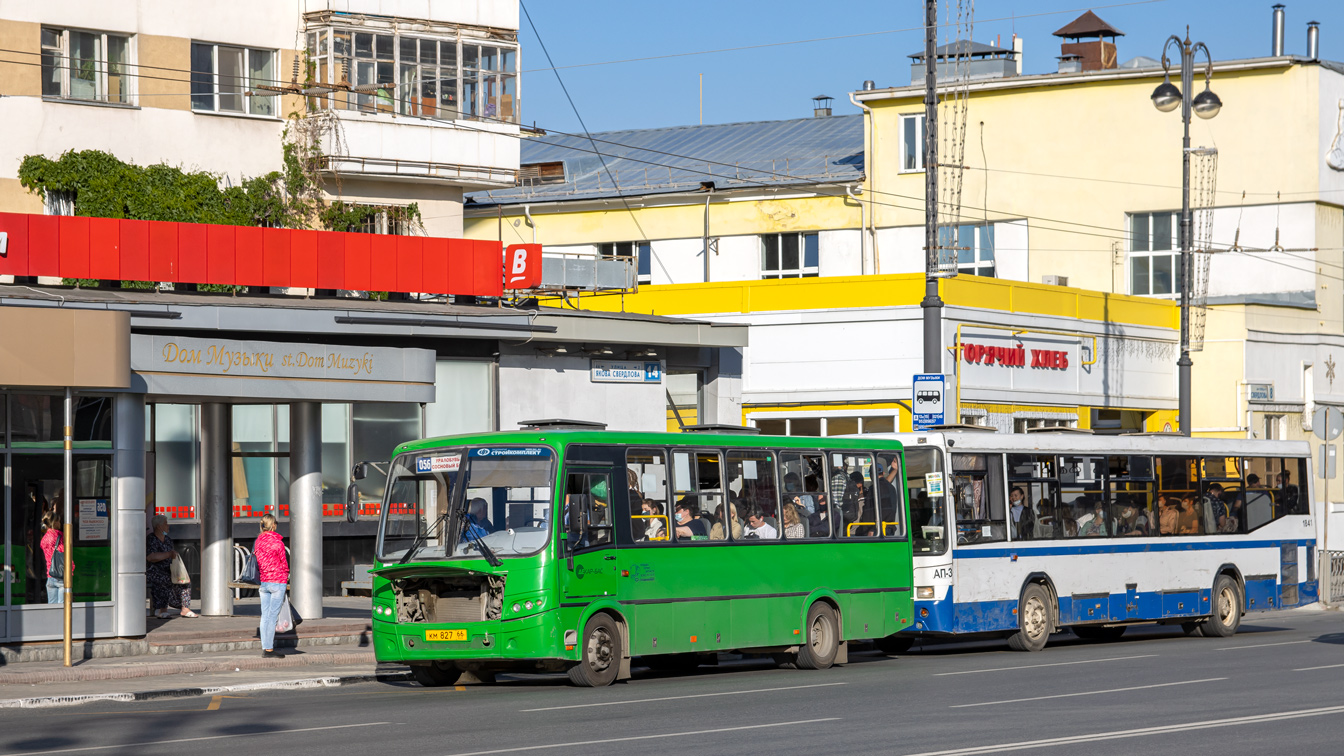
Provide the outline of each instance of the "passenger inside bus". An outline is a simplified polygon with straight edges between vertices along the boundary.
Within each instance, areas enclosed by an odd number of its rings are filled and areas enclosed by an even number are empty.
[[[778,532],[773,523],[768,522],[763,512],[753,505],[747,512],[747,523],[743,530],[742,538],[748,540],[756,539],[769,540],[778,539]]]
[[[1089,537],[1107,536],[1110,532],[1107,520],[1105,503],[1100,498],[1089,495],[1084,497],[1085,506],[1089,508],[1077,519],[1080,536]]]
[[[668,540],[664,521],[662,518],[663,512],[661,503],[649,498],[645,498],[642,508],[642,514],[648,519],[642,520],[645,524],[643,535],[639,540],[650,541]]]
[[[705,520],[697,517],[698,508],[691,496],[685,496],[678,500],[675,507],[676,535],[678,541],[697,540],[707,540],[710,532]]]
[[[829,538],[832,526],[829,514],[829,505],[825,494],[817,494],[815,502],[815,511],[808,519],[809,533],[812,538]]]
[[[715,512],[715,521],[710,528],[710,540],[725,540],[727,532],[724,523],[724,510],[721,504]],[[728,520],[733,541],[742,538],[743,524],[739,517],[737,503],[729,503],[730,516]],[[730,501],[734,498],[730,492]]]
[[[1034,536],[1034,521],[1032,512],[1026,501],[1026,494],[1023,488],[1015,485],[1011,490],[1009,496],[1010,507],[1009,511],[1013,540],[1031,540]]]

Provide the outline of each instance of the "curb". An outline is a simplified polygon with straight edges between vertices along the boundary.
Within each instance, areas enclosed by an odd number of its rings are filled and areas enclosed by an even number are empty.
[[[289,680],[221,686],[165,689],[138,692],[35,697],[0,700],[0,709],[26,709],[70,706],[98,702],[135,702],[151,700],[208,696],[250,691],[280,689],[298,690],[334,687],[371,682],[397,682],[413,680],[411,672],[375,672],[362,674],[318,677]]]
[[[148,662],[111,666],[96,666],[8,672],[0,673],[0,685],[95,681],[139,678],[187,673],[225,672],[309,666],[320,664],[331,665],[365,664],[374,660],[373,650],[353,651],[306,654],[275,659],[240,657],[211,660]]]
[[[259,650],[261,646],[259,638],[242,636],[225,637],[214,640],[168,639],[164,640],[132,639],[112,639],[77,642],[75,646],[75,658],[85,660],[218,652]],[[297,637],[277,635],[276,646],[287,648],[338,645],[353,645],[370,644],[371,630],[364,630],[357,633],[301,635]],[[58,642],[44,642],[16,650],[11,647],[0,648],[0,665],[10,665],[34,662],[63,661],[63,646]]]

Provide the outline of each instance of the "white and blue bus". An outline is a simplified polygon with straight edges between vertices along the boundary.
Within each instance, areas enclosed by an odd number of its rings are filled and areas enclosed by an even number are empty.
[[[905,444],[914,554],[915,625],[881,644],[891,652],[908,648],[915,638],[993,633],[1005,636],[1015,650],[1043,649],[1051,633],[1067,627],[1084,639],[1114,638],[1137,623],[1180,624],[1187,633],[1224,637],[1237,632],[1243,613],[1297,607],[1317,601],[1316,529],[1307,443],[1299,442],[1185,438],[1164,434],[1107,436],[1059,429],[1021,434],[1003,434],[961,426],[937,431],[885,434]]]

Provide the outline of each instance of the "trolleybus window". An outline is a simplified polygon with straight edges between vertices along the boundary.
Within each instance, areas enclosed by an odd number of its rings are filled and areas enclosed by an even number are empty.
[[[1110,523],[1109,535],[1124,537],[1157,535],[1157,522],[1152,477],[1152,458],[1140,456],[1111,456],[1109,460],[1108,498]]]
[[[785,507],[793,507],[798,515],[798,527],[786,522],[785,529],[785,538],[829,538],[831,524],[824,486],[826,478],[823,455],[819,452],[786,452],[780,453],[780,468],[783,476],[781,508],[782,514]],[[800,532],[800,536],[793,535]]]
[[[955,509],[958,543],[981,543],[1002,541],[1006,539],[1004,488],[1001,468],[1002,456],[998,454],[965,454],[953,453],[952,458],[952,502]]]
[[[1198,489],[1198,459],[1189,457],[1162,456],[1157,459],[1158,507],[1159,531],[1161,535],[1198,535],[1205,532],[1204,519]]]
[[[1008,517],[1013,540],[1045,540],[1058,538],[1062,532],[1061,521],[1057,514],[1057,458],[1049,455],[1008,455],[1009,507]]]
[[[910,508],[914,552],[920,554],[944,554],[947,548],[947,536],[944,489],[945,485],[941,451],[937,447],[925,446],[906,449],[906,480],[911,499]]]
[[[1059,460],[1060,483],[1060,508],[1058,512],[1064,537],[1098,537],[1111,535],[1112,529],[1107,509],[1103,480],[1107,467],[1107,460],[1103,457],[1081,456],[1063,456]]]

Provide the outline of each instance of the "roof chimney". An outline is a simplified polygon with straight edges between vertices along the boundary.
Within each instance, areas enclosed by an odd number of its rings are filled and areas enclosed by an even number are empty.
[[[862,91],[871,91],[875,90],[875,82],[872,80],[865,80],[862,84]]]
[[[833,98],[829,96],[822,94],[813,98],[814,106],[814,117],[828,117],[832,115],[832,106]]]
[[[1307,27],[1307,58],[1313,61],[1319,60],[1319,25],[1317,21],[1309,21]]]
[[[1285,5],[1276,3],[1273,7],[1272,36],[1272,46],[1271,57],[1279,57],[1284,55],[1285,25]]]
[[[1011,47],[1015,53],[1016,69],[1016,74],[1020,76],[1022,73],[1023,61],[1022,57],[1023,49],[1023,38],[1019,37],[1014,33]]]
[[[1075,55],[1080,59],[1082,72],[1113,69],[1118,67],[1117,51],[1115,40],[1125,34],[1104,21],[1090,10],[1052,34],[1067,41],[1061,44],[1061,57]]]

